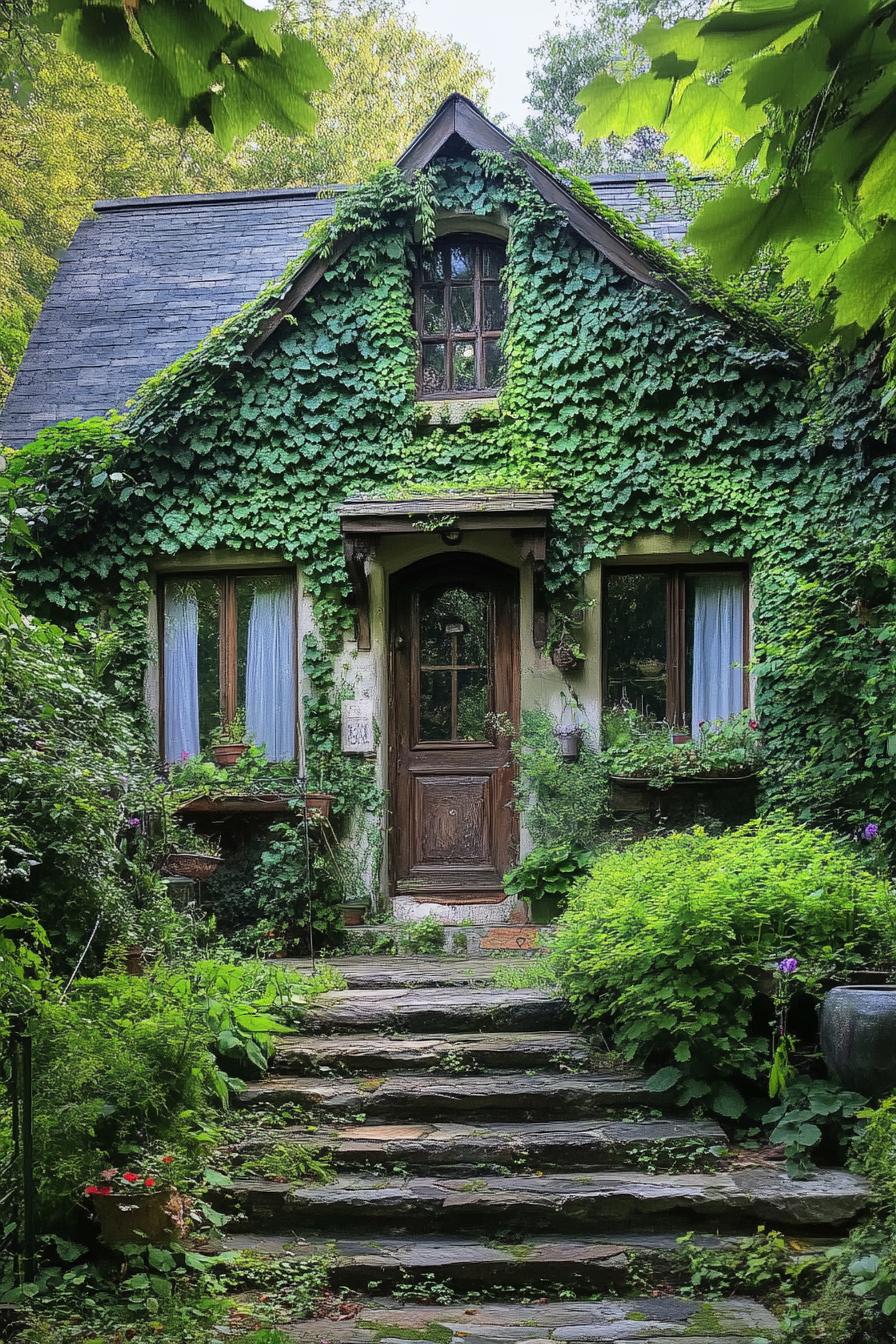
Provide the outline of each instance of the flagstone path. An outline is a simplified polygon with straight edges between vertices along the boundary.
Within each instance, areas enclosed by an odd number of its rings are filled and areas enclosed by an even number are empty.
[[[828,1170],[796,1183],[776,1164],[720,1166],[714,1152],[726,1139],[716,1122],[662,1114],[640,1075],[595,1061],[561,1000],[547,989],[495,989],[494,962],[486,959],[358,957],[338,961],[350,987],[318,999],[300,1034],[281,1040],[270,1077],[243,1092],[241,1101],[261,1118],[243,1145],[253,1155],[274,1144],[299,1144],[331,1160],[337,1176],[330,1184],[296,1184],[260,1179],[237,1180],[234,1193],[245,1219],[228,1244],[267,1257],[328,1260],[332,1284],[366,1294],[356,1320],[300,1322],[289,1328],[297,1344],[387,1344],[412,1338],[438,1344],[616,1344],[688,1338],[692,1344],[725,1344],[774,1336],[777,1323],[761,1305],[744,1300],[702,1303],[669,1295],[682,1269],[677,1237],[691,1230],[700,1244],[722,1246],[762,1225],[778,1227],[799,1239],[838,1234],[857,1218],[867,1201],[863,1180],[847,1172]],[[422,1275],[438,1299],[457,1294],[455,1306],[424,1307],[405,1304]],[[645,1285],[656,1285],[663,1295],[643,1297]],[[403,1301],[376,1298],[398,1290]]]

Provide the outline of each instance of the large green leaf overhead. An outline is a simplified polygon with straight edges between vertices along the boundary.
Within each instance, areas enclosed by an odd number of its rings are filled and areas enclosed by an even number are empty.
[[[60,46],[95,65],[105,81],[123,86],[134,103],[150,119],[163,119],[180,129],[196,123],[212,133],[224,149],[265,123],[288,135],[311,131],[317,118],[309,96],[328,87],[331,75],[313,44],[279,28],[277,10],[256,10],[242,0],[48,0],[44,24],[59,35]]]
[[[666,153],[684,155],[692,166],[727,178],[722,194],[705,204],[694,219],[687,239],[707,256],[720,278],[747,269],[764,248],[780,254],[784,284],[803,284],[825,302],[818,337],[836,336],[847,344],[882,320],[891,324],[896,304],[896,5],[892,0],[728,0],[700,20],[685,20],[666,28],[657,20],[649,21],[636,37],[650,63],[647,71],[621,85],[610,76],[600,75],[581,92],[580,128],[588,138],[627,133],[649,125],[666,133]]]

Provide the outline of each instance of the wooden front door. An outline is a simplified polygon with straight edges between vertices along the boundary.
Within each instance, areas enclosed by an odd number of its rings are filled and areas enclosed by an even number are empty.
[[[482,556],[442,555],[409,567],[393,577],[390,592],[391,632],[391,720],[392,874],[394,892],[442,902],[485,902],[503,899],[502,878],[515,859],[516,818],[512,808],[512,761],[506,728],[508,719],[517,724],[519,697],[518,639],[518,572]]]

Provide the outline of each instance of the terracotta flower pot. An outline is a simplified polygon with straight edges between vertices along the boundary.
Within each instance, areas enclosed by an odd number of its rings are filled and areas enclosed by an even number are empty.
[[[247,743],[229,743],[219,745],[211,748],[212,759],[219,768],[227,768],[234,765],[247,750]]]
[[[329,819],[331,811],[331,807],[334,800],[334,795],[328,793],[308,791],[306,795],[305,805],[309,821],[325,821]]]
[[[187,1203],[177,1190],[170,1188],[151,1191],[136,1191],[133,1195],[124,1192],[107,1195],[91,1195],[91,1203],[100,1225],[100,1239],[109,1245],[147,1241],[153,1244],[160,1244],[181,1238],[184,1234]]]
[[[163,863],[163,872],[168,876],[187,878],[194,881],[208,881],[214,874],[223,861],[219,856],[182,852],[177,852],[168,856]]]

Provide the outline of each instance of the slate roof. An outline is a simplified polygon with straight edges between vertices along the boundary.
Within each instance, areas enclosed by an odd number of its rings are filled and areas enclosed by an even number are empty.
[[[208,331],[253,297],[303,251],[306,231],[313,222],[330,214],[340,188],[305,187],[189,196],[156,197],[99,202],[80,226],[62,260],[30,340],[12,390],[0,414],[0,442],[18,447],[55,420],[106,413],[111,407],[121,408],[145,379],[197,344]],[[672,188],[662,176],[607,175],[590,179],[600,199],[642,225],[648,234],[671,245],[680,241],[687,223],[675,207]]]

